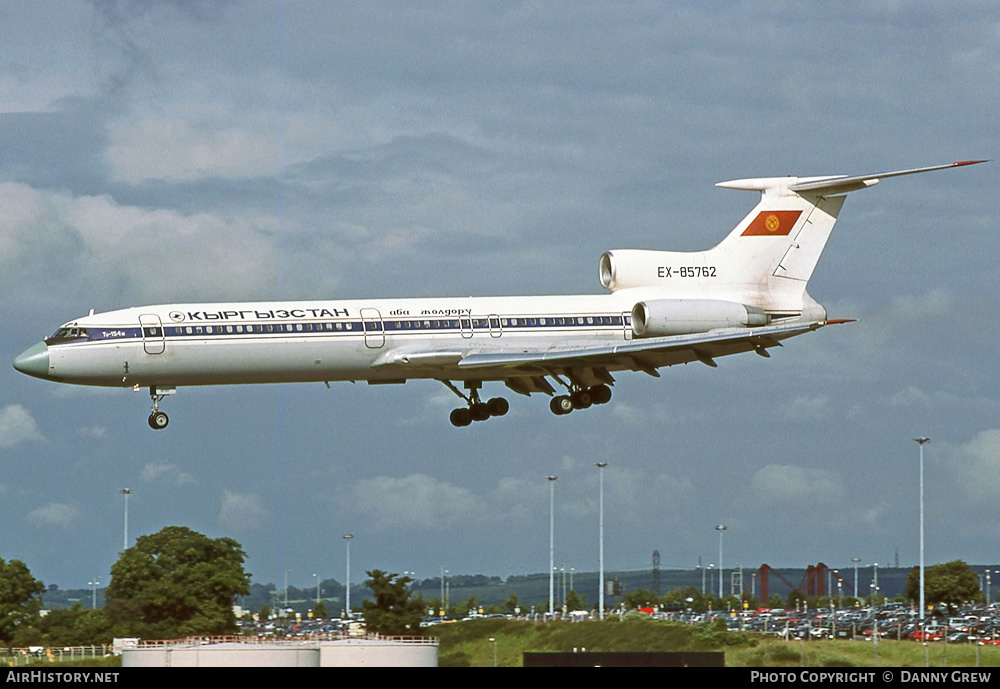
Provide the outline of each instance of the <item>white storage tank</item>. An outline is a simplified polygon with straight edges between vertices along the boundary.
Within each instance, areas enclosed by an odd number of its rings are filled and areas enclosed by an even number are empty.
[[[177,641],[166,644],[140,644],[122,651],[122,667],[309,667],[319,667],[320,655],[318,646],[314,643],[306,645],[299,643],[291,644],[281,643],[252,644],[237,642],[209,643]]]
[[[438,667],[438,646],[436,638],[417,638],[407,639],[385,638],[346,638],[337,640],[320,642],[320,667]]]
[[[224,639],[192,639],[162,642],[139,642],[122,649],[122,667],[414,667],[438,667],[438,644],[436,638],[384,638],[373,635],[365,637],[341,637],[292,641],[271,640],[267,641]]]

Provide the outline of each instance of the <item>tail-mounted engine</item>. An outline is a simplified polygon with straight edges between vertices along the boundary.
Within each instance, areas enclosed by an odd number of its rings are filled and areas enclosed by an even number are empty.
[[[601,257],[599,264],[600,279],[602,286],[613,292],[620,289],[658,285],[659,272],[666,265],[672,265],[671,257],[677,257],[677,252],[645,250],[616,250],[605,252]],[[689,261],[693,258],[700,263],[704,263],[703,254],[686,254]]]
[[[754,327],[766,325],[769,317],[761,308],[728,301],[704,299],[662,299],[639,302],[633,307],[631,315],[632,330],[636,337],[654,337],[700,333],[721,328],[744,327]]]

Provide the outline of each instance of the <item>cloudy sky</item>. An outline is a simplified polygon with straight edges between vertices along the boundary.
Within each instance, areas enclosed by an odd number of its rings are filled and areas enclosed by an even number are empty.
[[[90,311],[164,302],[600,292],[597,258],[611,248],[704,249],[721,239],[756,202],[756,194],[715,188],[716,181],[754,176],[856,174],[999,156],[1000,10],[994,1],[807,4],[796,2],[216,2],[24,2],[0,4],[0,357],[7,362],[62,323]],[[836,317],[860,320],[789,341],[768,360],[747,355],[663,371],[663,378],[621,374],[611,405],[554,417],[544,398],[513,395],[508,416],[456,430],[446,420],[457,399],[438,383],[417,381],[398,387],[291,385],[181,389],[166,401],[170,429],[149,431],[147,394],[60,386],[0,368],[0,557],[23,559],[44,582],[72,588],[106,575],[122,546],[122,487],[131,487],[130,537],[178,524],[243,543],[255,581],[312,585],[313,574],[344,579],[344,533],[351,532],[354,576],[374,567],[432,577],[440,572],[501,574],[545,572],[548,561],[548,474],[556,474],[557,561],[582,572],[597,569],[598,461],[606,461],[607,559],[609,569],[647,569],[654,548],[668,568],[717,561],[716,523],[726,523],[725,564],[796,566],[917,560],[917,434],[933,438],[927,449],[927,560],[996,563],[1000,449],[998,234],[1000,162],[894,180],[850,196],[808,291]]]

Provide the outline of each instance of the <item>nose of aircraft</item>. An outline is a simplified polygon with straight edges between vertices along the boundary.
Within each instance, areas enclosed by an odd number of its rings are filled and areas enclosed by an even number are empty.
[[[42,378],[48,377],[50,364],[48,348],[44,342],[40,342],[23,352],[15,358],[13,365],[16,370],[31,376]]]

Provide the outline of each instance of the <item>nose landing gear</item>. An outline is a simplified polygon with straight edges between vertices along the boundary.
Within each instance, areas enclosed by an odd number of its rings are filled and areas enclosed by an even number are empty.
[[[167,414],[159,410],[159,403],[165,396],[176,393],[176,388],[168,387],[164,387],[150,386],[149,391],[152,402],[152,409],[148,419],[148,424],[151,429],[156,430],[161,430],[166,428],[169,422],[169,418]]]
[[[164,428],[168,425],[169,421],[167,414],[161,411],[152,411],[148,419],[148,425],[154,430],[159,430]]]

